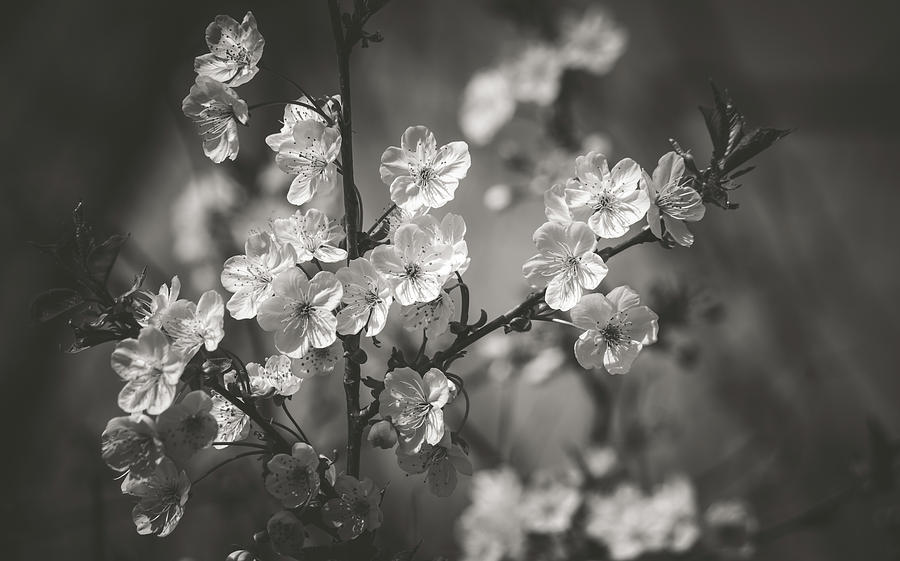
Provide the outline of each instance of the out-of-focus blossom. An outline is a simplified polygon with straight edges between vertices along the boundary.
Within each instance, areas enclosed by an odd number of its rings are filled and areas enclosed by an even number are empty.
[[[391,200],[399,206],[409,211],[413,211],[423,206],[438,208],[452,200],[459,183],[466,175],[471,163],[467,144],[462,141],[455,141],[438,148],[433,134],[425,126],[414,126],[406,129],[401,139],[401,147],[387,147],[381,158],[380,174],[383,182],[390,187]]]
[[[343,355],[343,347],[340,340],[337,340],[329,346],[322,348],[311,348],[304,356],[292,360],[292,371],[295,376],[301,379],[305,379],[310,377],[327,375],[334,372],[337,363]]]
[[[365,327],[365,337],[372,337],[381,332],[386,323],[389,309],[393,300],[391,286],[378,272],[367,258],[361,257],[350,262],[349,266],[341,268],[336,274],[343,287],[342,302],[345,306],[337,313],[337,332],[344,335],[358,333]]]
[[[330,192],[337,183],[337,169],[334,162],[340,153],[341,147],[341,136],[337,128],[327,126],[319,120],[306,120],[295,123],[292,132],[292,138],[279,146],[276,161],[279,168],[286,173],[296,176],[292,182],[286,198],[291,204],[300,205],[309,202],[317,192]]]
[[[129,478],[144,478],[152,474],[164,457],[164,450],[163,445],[157,433],[155,423],[150,417],[143,415],[133,415],[113,418],[109,421],[101,436],[101,456],[108,466],[117,471],[126,473]]]
[[[628,32],[618,25],[606,11],[592,6],[583,14],[564,18],[561,26],[560,55],[565,65],[570,68],[579,69],[598,75],[607,74],[624,52],[628,41]]]
[[[185,365],[182,355],[171,346],[166,336],[156,327],[145,327],[140,332],[138,338],[129,338],[118,343],[111,356],[111,367],[127,383],[119,393],[118,404],[127,413],[140,413],[145,411],[150,414],[159,414],[170,406],[174,398],[179,380]]]
[[[437,445],[423,444],[419,451],[414,453],[406,452],[399,446],[397,450],[397,459],[399,467],[407,473],[414,474],[426,473],[425,480],[430,491],[435,495],[441,497],[446,497],[452,494],[457,484],[457,472],[472,476],[472,465],[468,458],[459,447],[452,443],[450,431],[445,429],[443,438]]]
[[[385,386],[379,397],[380,401],[380,412],[384,418],[389,418],[400,434],[401,446],[406,452],[418,452],[423,443],[438,444],[444,436],[443,406],[447,404],[450,396],[449,382],[443,372],[432,367],[424,376],[409,368],[400,368],[386,374],[384,380]]]
[[[250,235],[245,245],[245,254],[231,257],[225,261],[221,281],[225,289],[233,293],[226,306],[234,319],[249,319],[255,317],[262,302],[273,295],[272,282],[277,274],[293,266],[296,261],[296,256],[291,245],[279,246],[269,232],[258,232]]]
[[[556,222],[548,222],[537,228],[532,239],[540,253],[529,259],[523,267],[523,275],[536,287],[546,286],[545,300],[551,308],[567,311],[577,304],[586,290],[591,290],[597,287],[607,274],[608,268],[601,258],[594,251],[596,247],[596,237],[590,228],[582,223],[561,224]]]
[[[447,332],[449,328],[449,324],[455,313],[455,306],[452,296],[442,290],[437,298],[429,302],[419,302],[401,307],[400,312],[403,328],[409,331],[420,331],[424,329],[426,336],[433,339]]]
[[[558,534],[566,531],[571,527],[573,516],[582,503],[581,491],[577,488],[558,480],[551,479],[528,487],[524,492],[520,508],[520,513],[525,529],[529,532],[539,534]]]
[[[300,388],[303,380],[293,375],[291,358],[281,354],[268,357],[264,366],[256,363],[247,363],[246,369],[255,393],[267,394],[271,391],[279,395],[288,396],[295,394]]]
[[[587,155],[576,157],[577,179],[572,179],[567,183],[565,192],[566,200],[574,220],[586,222],[597,235],[604,238],[618,238],[627,233],[629,227],[642,219],[650,206],[649,198],[645,189],[641,187],[642,173],[640,166],[632,160],[627,158],[618,162],[610,172],[605,155],[590,151]]]
[[[197,77],[195,82],[182,104],[183,113],[193,121],[197,127],[203,143],[204,153],[215,163],[220,163],[227,159],[235,160],[239,151],[238,124],[247,125],[249,121],[248,106],[233,89],[211,78],[202,75]]]
[[[496,134],[515,114],[516,104],[508,73],[496,68],[481,71],[472,76],[463,93],[463,99],[459,115],[460,127],[466,138],[478,145],[484,145],[490,142]]]
[[[591,477],[598,479],[604,478],[610,476],[618,469],[619,463],[619,459],[617,454],[613,448],[608,446],[595,446],[586,449],[581,452],[581,458]]]
[[[329,263],[338,262],[347,258],[347,251],[337,246],[345,235],[343,228],[337,222],[331,221],[325,213],[315,208],[311,208],[304,212],[297,210],[292,216],[274,220],[273,227],[277,241],[292,246],[295,252],[298,264],[316,259],[322,262]]]
[[[149,477],[140,479],[126,479],[123,485],[123,492],[138,497],[139,501],[132,511],[132,516],[138,533],[142,535],[153,534],[164,538],[173,531],[184,514],[184,506],[187,501],[191,485],[189,478],[183,470],[179,470],[171,460],[164,459]]]
[[[390,422],[385,420],[381,420],[372,425],[369,431],[367,438],[368,442],[374,447],[385,449],[392,449],[397,443],[397,435],[396,430]]]
[[[258,558],[251,552],[247,550],[234,550],[226,557],[226,561],[258,561]]]
[[[206,30],[206,41],[211,53],[195,57],[194,70],[201,76],[206,76],[230,86],[239,86],[249,81],[259,70],[257,65],[262,56],[265,43],[263,36],[259,33],[254,15],[248,11],[240,24],[228,15],[218,15]]]
[[[684,222],[695,222],[701,220],[705,214],[705,207],[699,193],[690,186],[690,178],[684,178],[684,159],[674,152],[669,152],[660,158],[652,176],[643,174],[651,204],[647,213],[647,219],[650,229],[657,238],[662,239],[666,233],[678,244],[687,247],[693,244],[693,235],[688,229]]]
[[[303,524],[291,511],[283,510],[274,514],[267,522],[266,529],[271,545],[275,552],[281,555],[299,559],[303,557],[302,548],[306,536]]]
[[[753,538],[759,527],[758,522],[751,512],[747,504],[742,501],[733,499],[716,502],[709,506],[703,516],[704,530],[704,540],[709,548],[714,551],[724,559],[738,561],[752,558],[755,552]]]
[[[210,411],[216,421],[218,427],[218,431],[215,438],[215,442],[227,443],[234,442],[246,439],[250,430],[249,417],[236,406],[218,393],[213,393],[212,398],[212,407]],[[227,448],[226,444],[218,444],[213,446],[218,449]]]
[[[602,366],[611,374],[623,374],[629,371],[634,360],[644,345],[656,342],[658,327],[658,316],[647,307],[640,305],[640,296],[628,286],[614,288],[608,295],[596,294],[585,295],[571,311],[572,322],[578,327],[585,330],[579,337],[575,344],[575,357],[584,368],[596,368]]]
[[[370,259],[374,267],[391,285],[397,300],[401,305],[407,305],[417,302],[428,302],[438,297],[452,267],[454,252],[451,246],[440,244],[436,245],[433,235],[414,224],[407,224],[398,228],[393,238],[393,244],[377,246],[372,252]]]
[[[439,222],[432,215],[425,215],[411,219],[411,223],[417,224],[423,230],[431,235],[433,239],[433,245],[449,245],[452,249],[450,273],[458,272],[464,274],[470,263],[467,244],[464,238],[467,228],[464,220],[461,216],[448,212]]]
[[[493,333],[484,338],[482,344],[478,347],[479,353],[488,360],[487,374],[495,383],[502,383],[515,375],[527,383],[539,384],[558,374],[568,360],[568,355],[560,348],[562,332],[550,325],[540,323],[533,326],[531,330],[516,337],[510,337],[500,333]]]
[[[631,483],[623,483],[609,494],[592,494],[587,499],[585,531],[589,537],[604,544],[614,560],[634,559],[645,553],[664,551],[683,552],[690,548],[699,537],[693,488],[688,480],[680,476],[669,480],[649,495]]]
[[[486,208],[494,212],[501,212],[509,208],[515,202],[518,197],[517,191],[507,184],[496,184],[485,190],[483,197],[483,203]]]
[[[372,481],[366,478],[359,480],[349,475],[342,474],[337,477],[334,485],[334,489],[338,496],[326,502],[322,509],[323,520],[336,528],[339,536],[342,540],[347,541],[354,539],[366,531],[376,530],[381,525],[383,516],[379,505],[381,498],[381,494]]]
[[[290,455],[282,453],[276,455],[267,463],[268,471],[265,480],[265,489],[286,508],[292,509],[306,505],[319,491],[320,481],[318,473],[319,457],[311,446],[305,443],[294,443]]]
[[[523,491],[521,483],[517,475],[509,467],[497,470],[476,472],[473,478],[470,492],[472,503],[461,515],[457,527],[461,547],[463,551],[462,561],[500,561],[504,559],[520,559],[525,551],[526,539],[522,518],[519,516]]]
[[[293,140],[293,131],[296,124],[302,121],[317,121],[325,125],[329,125],[320,113],[311,108],[315,104],[308,97],[304,96],[295,101],[298,102],[285,104],[282,126],[279,132],[267,136],[265,140],[267,144],[273,151],[278,152],[280,147],[286,142]],[[337,122],[340,109],[340,95],[334,95],[323,101],[319,102],[319,106],[325,114],[329,116],[332,123]]]
[[[159,328],[164,323],[166,315],[171,307],[178,299],[181,287],[181,284],[178,276],[173,276],[171,283],[171,287],[163,283],[156,295],[148,291],[139,291],[140,296],[138,300],[139,304],[139,308],[136,312],[136,319],[142,327],[152,326]]]
[[[213,401],[206,393],[200,390],[196,390],[189,393],[179,402],[161,413],[156,421],[160,437],[164,444],[167,456],[180,466],[184,466],[189,459],[199,450],[209,447],[217,436],[219,429],[216,419],[212,414]]]
[[[163,323],[163,330],[173,341],[172,347],[179,352],[188,360],[203,346],[209,351],[215,351],[224,336],[224,303],[222,298],[215,290],[209,290],[202,295],[197,304],[186,300],[180,300],[172,305]]]
[[[280,273],[272,283],[276,295],[263,302],[256,319],[264,331],[275,332],[275,346],[282,353],[292,358],[301,358],[312,348],[322,349],[329,346],[336,341],[336,320],[333,310],[339,305],[342,294],[342,285],[332,272],[320,271],[310,281],[301,270],[295,267]]]
[[[545,43],[535,42],[523,47],[516,58],[506,63],[502,68],[511,85],[513,96],[517,101],[523,102],[534,103],[540,106],[547,106],[555,101],[559,93],[561,77],[564,69],[564,61],[559,50],[555,46]]]

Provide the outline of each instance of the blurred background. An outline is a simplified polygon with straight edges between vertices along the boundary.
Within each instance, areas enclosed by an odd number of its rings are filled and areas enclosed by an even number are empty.
[[[754,162],[759,166],[733,195],[739,211],[708,210],[690,250],[643,245],[613,260],[607,287],[629,283],[661,314],[661,344],[642,354],[630,375],[591,374],[615,402],[609,413],[598,413],[581,376],[563,361],[532,365],[505,341],[489,340],[456,366],[471,384],[472,412],[466,431],[477,470],[510,463],[521,476],[560,465],[595,438],[597,418],[610,418],[609,441],[622,457],[638,458],[640,478],[656,483],[677,472],[691,478],[700,508],[722,498],[741,498],[765,528],[845,490],[868,452],[866,419],[875,419],[894,440],[900,435],[900,322],[894,293],[900,279],[893,222],[900,202],[895,158],[900,146],[898,4],[878,1],[863,8],[846,2],[584,1],[393,1],[368,25],[386,40],[353,54],[356,172],[368,224],[390,204],[377,172],[381,154],[410,125],[427,124],[441,143],[469,137],[473,165],[448,210],[464,215],[472,264],[466,275],[475,306],[493,316],[515,305],[527,291],[520,266],[533,252],[531,233],[544,220],[540,191],[582,150],[601,149],[614,161],[629,156],[651,170],[673,137],[704,161],[710,150],[698,104],[710,105],[709,77],[728,90],[752,124],[795,130]],[[177,272],[185,281],[187,298],[216,287],[223,260],[239,252],[247,231],[291,210],[282,199],[290,179],[275,168],[263,138],[279,128],[280,108],[258,109],[242,135],[239,159],[217,167],[208,161],[180,103],[193,81],[193,57],[206,52],[203,30],[216,14],[254,12],[266,41],[264,61],[319,95],[337,93],[333,48],[325,2],[163,2],[141,12],[123,3],[38,0],[13,6],[2,40],[7,77],[0,93],[5,202],[0,207],[7,250],[0,296],[4,446],[1,544],[8,559],[218,560],[262,526],[274,507],[249,462],[198,485],[179,529],[166,540],[135,535],[130,504],[99,457],[98,438],[108,419],[119,414],[114,397],[121,383],[109,367],[109,346],[68,356],[65,326],[36,326],[27,319],[32,296],[63,281],[57,269],[27,241],[53,241],[65,228],[79,199],[99,231],[132,235],[112,278],[123,289],[145,264],[152,290]],[[553,44],[567,24],[601,8],[617,30],[605,67],[564,73],[539,65],[514,116],[488,134],[462,110],[472,76],[507,64],[534,45]],[[896,559],[897,497],[883,494],[850,502],[825,521],[761,544],[755,556],[769,560]],[[368,449],[364,460],[375,482],[387,485],[383,539],[399,550],[422,542],[421,558],[459,555],[455,520],[470,501],[467,477],[451,499],[438,499],[423,491],[420,477],[403,477],[390,452]],[[340,447],[344,418],[340,383],[336,377],[308,381],[291,405],[320,451]],[[263,71],[240,92],[251,103],[294,97],[290,85]],[[246,324],[228,320],[226,343],[255,361]],[[571,341],[537,336],[541,346],[570,352]],[[565,96],[568,135],[559,133],[559,95]],[[393,340],[413,345],[402,331]]]

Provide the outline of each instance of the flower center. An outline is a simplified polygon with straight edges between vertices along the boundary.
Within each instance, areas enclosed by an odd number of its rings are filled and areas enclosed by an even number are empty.
[[[423,187],[438,176],[434,169],[428,166],[422,166],[417,169],[413,170],[413,174],[417,186]]]
[[[595,211],[606,211],[611,210],[615,201],[615,198],[609,194],[604,192],[594,197],[591,201],[591,205]]]
[[[609,322],[599,330],[599,334],[606,342],[609,346],[616,346],[624,343],[628,338],[628,326],[632,323],[627,320],[627,314],[621,313],[609,320]]]
[[[421,267],[417,263],[414,263],[406,265],[404,273],[407,278],[414,279],[418,278],[421,274]]]
[[[381,298],[375,293],[371,291],[365,292],[364,300],[367,305],[371,307],[381,303]]]

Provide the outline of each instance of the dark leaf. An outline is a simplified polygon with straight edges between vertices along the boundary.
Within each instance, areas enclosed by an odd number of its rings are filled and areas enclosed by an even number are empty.
[[[88,257],[86,265],[90,276],[99,282],[105,284],[122,246],[127,241],[128,236],[116,234],[108,238],[100,244],[93,247]]]
[[[735,169],[745,163],[758,154],[769,147],[778,140],[788,135],[792,131],[767,128],[757,129],[741,139],[737,145],[727,156],[720,166],[722,173],[727,173]]]
[[[55,288],[47,291],[37,296],[32,303],[30,311],[32,319],[41,323],[46,322],[72,311],[81,306],[85,302],[81,294],[74,290],[66,288]]]
[[[739,170],[730,175],[729,180],[734,180],[754,170],[756,166],[750,166]]]

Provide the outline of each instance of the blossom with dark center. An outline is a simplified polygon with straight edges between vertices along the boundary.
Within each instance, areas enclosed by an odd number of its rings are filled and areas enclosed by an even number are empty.
[[[320,480],[317,470],[319,463],[319,456],[309,444],[303,443],[294,443],[290,455],[282,453],[276,455],[267,463],[268,473],[265,479],[265,489],[286,508],[292,509],[306,505],[319,492]]]
[[[310,208],[304,212],[298,210],[291,217],[276,219],[273,224],[276,240],[281,243],[293,247],[298,263],[304,263],[316,259],[322,262],[329,263],[338,262],[347,258],[347,251],[337,246],[345,236],[342,226],[331,219],[323,212],[314,208]]]
[[[430,369],[424,376],[409,368],[399,368],[386,374],[384,380],[385,387],[379,396],[381,416],[389,419],[399,432],[402,450],[412,453],[418,452],[423,443],[438,444],[444,436],[445,427],[442,407],[450,401],[450,383],[442,371],[434,368]]]
[[[208,351],[215,351],[224,336],[224,314],[225,310],[223,298],[215,290],[209,290],[202,295],[197,304],[187,300],[179,300],[172,305],[166,316],[162,326],[163,330],[173,340],[172,347],[182,354],[185,360],[190,360],[202,345]]]
[[[248,11],[240,24],[228,15],[218,15],[206,30],[206,40],[210,53],[195,58],[194,69],[199,76],[207,76],[224,84],[234,87],[244,84],[254,77],[259,69],[257,65],[262,56],[265,43],[263,36],[259,33],[254,15]]]
[[[345,335],[358,333],[365,328],[365,335],[370,338],[381,332],[386,323],[389,310],[393,300],[391,286],[387,281],[375,268],[368,259],[362,257],[352,260],[349,265],[338,270],[336,274],[343,286],[342,302],[345,306],[337,313],[338,333]]]
[[[140,413],[159,414],[170,406],[175,396],[177,385],[186,364],[181,354],[173,348],[165,334],[155,327],[144,327],[137,338],[126,339],[117,344],[111,356],[111,367],[126,383],[119,395],[118,401],[120,408],[129,413]]]
[[[279,146],[275,164],[287,174],[296,175],[292,182],[287,195],[288,202],[295,205],[301,205],[308,202],[319,192],[330,192],[337,183],[337,169],[334,163],[340,153],[341,147],[341,137],[337,128],[327,126],[319,120],[306,120],[295,123],[290,138]]]
[[[233,89],[207,76],[198,76],[187,97],[182,102],[182,112],[194,122],[203,141],[204,153],[215,163],[220,163],[227,159],[235,160],[239,151],[238,124],[247,125],[249,121],[248,106]]]
[[[149,477],[140,479],[127,478],[123,484],[123,492],[138,497],[141,501],[133,508],[132,515],[138,533],[142,535],[153,534],[163,538],[173,531],[184,514],[184,506],[188,499],[191,483],[185,471],[179,470],[171,460],[165,458]]]
[[[146,415],[135,415],[112,418],[108,423],[101,437],[101,456],[110,468],[126,474],[130,478],[144,478],[150,476],[165,456],[163,445],[157,433],[154,421]]]
[[[700,194],[690,186],[690,178],[684,178],[685,167],[683,158],[674,152],[669,152],[659,159],[658,164],[651,177],[644,173],[644,181],[647,185],[651,204],[647,213],[647,220],[652,233],[661,240],[666,234],[681,246],[690,247],[695,239],[684,222],[695,222],[701,220],[705,214],[705,207]]]
[[[370,258],[375,269],[385,277],[392,287],[397,301],[402,305],[407,305],[417,302],[428,302],[437,298],[452,269],[453,249],[450,245],[436,243],[432,235],[415,224],[407,224],[398,228],[393,238],[393,244],[379,246],[374,249]]]
[[[381,500],[381,494],[372,481],[366,478],[360,481],[349,475],[338,475],[333,488],[338,496],[326,502],[322,509],[322,517],[324,521],[337,529],[338,536],[346,542],[356,538],[366,531],[371,531],[380,527],[383,517],[379,504]]]
[[[296,261],[296,255],[291,245],[279,245],[269,232],[258,232],[250,235],[245,245],[245,254],[231,257],[225,261],[221,279],[222,284],[226,290],[234,293],[225,306],[235,319],[249,319],[255,317],[262,302],[273,295],[272,283],[276,275],[289,268],[293,267]]]

